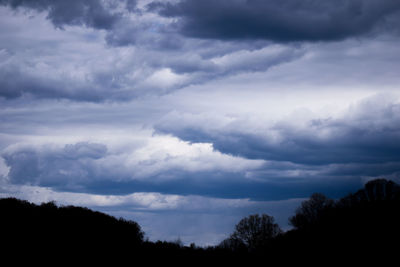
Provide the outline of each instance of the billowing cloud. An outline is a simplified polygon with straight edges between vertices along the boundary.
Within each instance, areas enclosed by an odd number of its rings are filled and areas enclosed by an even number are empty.
[[[254,160],[236,157],[213,150],[211,144],[183,142],[176,138],[167,136],[155,136],[135,143],[126,139],[109,146],[100,143],[82,142],[67,144],[48,143],[45,139],[35,144],[15,144],[5,149],[2,154],[4,161],[3,179],[13,185],[27,185],[49,187],[59,191],[82,192],[106,195],[113,194],[121,195],[136,192],[158,192],[166,194],[191,195],[225,198],[247,198],[255,200],[280,200],[292,197],[306,197],[314,191],[323,191],[334,196],[359,184],[359,175],[349,180],[348,175],[337,172],[341,167],[332,166],[330,171],[319,166],[309,166],[287,162]],[[328,181],[335,181],[335,186],[324,186]],[[285,185],[289,180],[291,185]]]
[[[211,142],[216,149],[222,152],[247,158],[280,161],[288,161],[301,164],[312,165],[343,163],[373,163],[396,162],[400,161],[398,153],[400,140],[400,116],[400,106],[393,96],[378,95],[364,100],[337,117],[320,117],[316,114],[308,113],[304,118],[298,117],[299,111],[292,114],[296,117],[263,125],[263,121],[255,121],[255,125],[250,123],[245,127],[238,127],[244,125],[240,117],[225,120],[222,124],[217,121],[213,123],[211,118],[207,118],[209,124],[202,123],[202,115],[196,115],[171,113],[170,118],[166,117],[157,127],[158,131],[171,133],[185,140],[200,142]]]
[[[220,44],[212,42],[199,43],[192,40],[181,40],[183,47],[177,50],[169,47],[170,45],[163,42],[172,39],[159,33],[146,33],[151,25],[134,26],[122,19],[115,24],[122,26],[109,31],[105,34],[78,28],[60,31],[43,22],[43,14],[31,18],[18,14],[24,24],[15,26],[9,36],[1,36],[0,40],[5,43],[0,49],[0,96],[9,99],[28,97],[47,99],[69,99],[75,101],[97,102],[108,101],[126,101],[146,95],[156,95],[165,94],[195,84],[200,84],[214,79],[252,72],[262,72],[276,66],[296,60],[304,55],[304,50],[300,47],[276,45],[255,45],[231,44],[223,49]],[[4,31],[10,32],[9,19],[14,19],[7,9],[1,9]],[[21,35],[26,36],[35,31],[40,31],[46,34],[30,36],[30,43],[19,42]],[[138,41],[135,46],[121,47],[122,43],[130,43],[133,39]],[[106,45],[102,40],[104,35],[109,44],[113,43],[117,47]],[[139,36],[133,33],[138,30]]]
[[[55,186],[60,184],[79,185],[76,181],[82,183],[94,175],[91,166],[95,161],[105,156],[107,149],[104,145],[87,143],[76,143],[78,144],[68,145],[61,149],[55,148],[50,146],[41,148],[40,150],[33,147],[13,148],[17,151],[10,151],[4,158],[6,163],[10,168],[8,176],[10,182],[20,184],[46,184],[50,186]]]
[[[360,188],[365,181],[380,177],[400,181],[400,116],[399,86],[400,81],[399,14],[399,2],[394,0],[281,1],[237,0],[205,1],[183,0],[179,1],[125,0],[56,1],[0,0],[0,196],[15,196],[37,202],[55,200],[61,203],[87,206],[138,221],[152,239],[175,239],[180,236],[186,243],[215,244],[230,233],[235,223],[250,213],[266,212],[276,216],[283,227],[297,202],[318,191],[336,199]]]
[[[160,190],[167,190],[175,184],[187,183],[189,188],[181,187],[177,191],[183,193],[187,190],[195,190],[195,184],[199,182],[205,186],[213,180],[221,180],[226,181],[227,177],[244,177],[246,172],[259,168],[263,165],[263,161],[256,161],[232,157],[213,150],[211,144],[190,144],[168,136],[158,136],[150,139],[139,147],[109,150],[105,145],[98,143],[79,142],[74,144],[59,145],[53,144],[35,145],[15,145],[7,148],[3,154],[4,161],[9,168],[8,179],[12,184],[29,184],[53,187],[59,190],[86,191],[96,191],[107,192],[107,184],[116,189],[121,183],[128,186],[128,191],[137,185],[139,190],[148,191],[151,185],[161,183]],[[127,191],[122,189],[122,193]]]
[[[36,1],[22,0],[1,0],[0,5],[4,5],[9,6],[15,9],[19,8],[32,9],[40,12],[47,11],[47,18],[53,23],[55,27],[62,28],[67,25],[71,25],[91,27],[97,29],[111,29],[115,23],[119,18],[118,14],[110,12],[109,9],[105,7],[102,1],[97,0],[81,1],[77,0],[67,1],[58,0],[54,1],[50,0],[40,0]],[[128,1],[127,4],[130,10],[135,9],[135,1]]]
[[[41,98],[73,99],[80,101],[99,101],[104,99],[99,94],[99,88],[89,88],[89,84],[80,83],[77,81],[63,75],[65,79],[59,76],[45,77],[44,73],[39,73],[40,69],[36,69],[33,73],[28,69],[22,68],[18,66],[6,65],[6,64],[1,67],[0,76],[0,96],[10,99],[18,98],[29,95]]]
[[[248,0],[244,1],[238,0],[231,1],[227,0],[211,1],[182,0],[177,2],[154,2],[148,5],[148,9],[156,11],[163,16],[177,18],[176,26],[181,33],[187,36],[199,38],[207,38],[224,40],[257,39],[266,39],[280,42],[297,41],[325,41],[337,40],[362,35],[372,31],[375,27],[382,26],[392,18],[399,15],[400,3],[395,0],[372,0],[308,1],[289,0],[285,1],[276,0],[272,1]],[[396,28],[398,22],[391,26]]]
[[[140,15],[140,10],[138,9],[136,0],[108,1],[93,0],[85,1],[76,0],[70,1],[55,0],[57,1],[45,0],[33,1],[25,0],[21,1],[7,0],[1,0],[0,5],[8,7],[17,10],[35,11],[38,16],[38,12],[46,14],[45,18],[51,22],[53,26],[57,29],[65,30],[66,26],[81,26],[97,30],[103,30],[106,32],[105,39],[110,46],[118,46],[133,45],[136,43],[137,35],[143,35],[143,31],[146,31],[150,26],[144,22],[144,24],[139,20],[133,18],[132,14]]]

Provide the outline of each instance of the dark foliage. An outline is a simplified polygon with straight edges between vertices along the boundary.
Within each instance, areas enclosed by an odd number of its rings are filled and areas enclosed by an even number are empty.
[[[250,251],[246,254],[249,259],[266,261],[271,264],[277,264],[281,265],[290,264],[324,265],[365,264],[377,263],[382,266],[396,259],[399,247],[398,243],[400,239],[400,186],[391,181],[379,179],[366,183],[365,188],[336,201],[330,199],[320,193],[314,193],[308,200],[304,201],[289,220],[294,227],[292,230],[271,236],[264,236],[263,245],[251,250],[251,244],[236,239],[237,228],[232,236],[221,243],[219,247],[237,252]],[[243,224],[239,223],[236,228]]]
[[[43,253],[51,255],[59,254],[70,255],[88,255],[95,253],[101,257],[105,253],[117,253],[121,255],[128,252],[139,248],[143,242],[143,233],[136,222],[119,219],[113,217],[102,213],[93,211],[86,208],[70,206],[58,207],[54,202],[44,203],[40,205],[36,205],[31,203],[13,198],[0,199],[2,241],[7,243],[7,249],[11,252],[21,251],[39,255]]]
[[[393,182],[382,179],[378,179],[367,183],[364,188],[335,202],[320,195],[316,198],[314,194],[309,200],[305,201],[290,220],[296,228],[282,235],[274,241],[272,250],[280,254],[284,251],[293,254],[297,259],[305,261],[317,261],[322,258],[327,259],[331,262],[342,263],[351,261],[355,263],[368,263],[377,262],[381,265],[394,259],[399,247],[398,243],[400,239],[400,187]],[[297,219],[304,216],[304,220]]]
[[[0,199],[1,225],[1,240],[6,248],[2,250],[2,256],[17,255],[13,257],[13,262],[40,260],[56,257],[59,261],[80,262],[84,259],[87,263],[122,262],[131,262],[133,266],[143,260],[151,264],[156,263],[182,265],[223,263],[230,265],[240,265],[247,266],[261,262],[266,265],[305,264],[309,265],[356,264],[369,264],[376,263],[382,266],[396,259],[400,235],[400,186],[390,181],[381,179],[368,182],[364,188],[335,202],[321,194],[313,194],[308,201],[304,201],[290,220],[295,229],[283,233],[270,215],[252,215],[241,220],[236,226],[232,235],[215,247],[202,248],[195,245],[185,246],[180,242],[155,242],[143,241],[143,233],[136,222],[119,219],[85,208],[69,206],[59,207],[52,202],[37,205],[12,198]]]
[[[82,207],[67,206],[59,207],[53,202],[36,205],[23,200],[12,198],[0,199],[0,215],[1,243],[5,245],[0,254],[4,259],[16,263],[52,263],[59,264],[59,262],[72,264],[85,262],[90,264],[119,263],[131,263],[135,265],[143,264],[142,260],[153,265],[157,263],[186,265],[193,261],[206,264],[210,262],[240,262],[245,258],[244,254],[237,254],[217,247],[202,248],[192,244],[188,247],[179,242],[167,242],[163,241],[151,242],[143,240],[144,233],[136,222],[117,218]]]
[[[266,214],[259,215],[255,214],[242,219],[235,227],[234,233],[227,239],[221,242],[220,247],[221,247],[235,251],[256,251],[265,248],[271,240],[279,235],[282,231],[278,225],[274,222],[274,218]]]
[[[334,201],[328,198],[320,193],[315,193],[311,195],[309,200],[302,202],[301,206],[297,209],[294,216],[288,219],[291,225],[297,228],[302,228],[311,227],[318,222],[321,217],[329,210],[333,207]]]

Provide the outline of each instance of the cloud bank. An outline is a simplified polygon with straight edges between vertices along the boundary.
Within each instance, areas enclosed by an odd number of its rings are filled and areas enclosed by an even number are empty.
[[[169,136],[152,137],[139,147],[109,150],[106,145],[98,143],[81,142],[63,145],[47,143],[43,145],[14,145],[7,148],[2,155],[5,163],[9,167],[8,181],[13,184],[23,184],[50,187],[63,191],[92,192],[107,194],[116,192],[121,194],[134,190],[150,192],[152,187],[163,192],[169,192],[174,189],[176,193],[186,194],[204,191],[214,183],[221,184],[231,180],[232,187],[244,182],[239,180],[245,177],[246,172],[257,169],[263,166],[263,161],[251,160],[229,156],[213,150],[211,144],[199,143],[190,144]],[[128,187],[122,190],[117,188]]]
[[[0,196],[14,196],[39,202],[54,200],[67,204],[85,205],[139,222],[152,239],[176,239],[203,244],[216,244],[227,235],[241,218],[250,214],[266,212],[276,217],[282,226],[287,225],[287,218],[301,200],[318,191],[336,199],[358,189],[368,180],[380,177],[400,181],[400,128],[399,68],[400,70],[399,2],[394,0],[276,1],[240,0],[199,1],[187,0],[176,1],[126,0],[55,1],[0,0]]]
[[[387,0],[381,1],[377,0],[355,1],[350,0],[330,1],[302,1],[294,0],[280,1],[240,0],[230,1],[226,0],[218,1],[206,1],[184,0],[172,3],[168,2],[154,2],[149,5],[149,9],[156,11],[163,16],[177,18],[176,26],[179,32],[190,37],[226,40],[255,39],[266,39],[279,42],[302,41],[325,41],[340,40],[345,38],[363,35],[369,33],[377,27],[384,27],[390,18],[397,17],[400,5],[396,0]]]
[[[224,125],[218,125],[215,129],[212,123],[204,124],[201,116],[197,115],[171,113],[156,127],[160,132],[171,133],[185,140],[200,142],[211,142],[218,151],[247,158],[281,161],[289,161],[294,163],[316,165],[352,162],[359,163],[380,163],[400,160],[397,152],[400,134],[400,117],[398,116],[400,109],[398,102],[392,102],[389,96],[382,96],[378,95],[365,100],[352,108],[338,118],[326,117],[319,118],[316,113],[314,117],[306,118],[301,121],[290,118],[286,121],[278,121],[265,127],[262,122],[257,121],[244,127],[237,127],[242,123],[240,118],[234,119]]]

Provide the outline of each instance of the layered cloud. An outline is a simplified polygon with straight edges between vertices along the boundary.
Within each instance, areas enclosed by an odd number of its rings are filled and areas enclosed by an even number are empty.
[[[57,1],[0,0],[0,196],[15,196],[37,202],[55,200],[62,204],[84,205],[139,221],[151,238],[171,240],[180,236],[187,242],[214,244],[226,237],[238,220],[251,213],[266,212],[277,216],[282,227],[300,200],[315,192],[321,192],[333,198],[340,197],[361,187],[363,182],[380,176],[400,182],[400,121],[399,74],[400,65],[399,30],[399,2],[394,0],[282,1],[234,0],[205,1],[183,0],[179,1],[123,0]]]
[[[290,43],[280,41],[301,40],[338,40],[357,36],[379,26],[385,28],[377,36],[394,31],[397,27],[395,13],[399,7],[396,1],[341,1],[335,4],[330,1],[321,2],[275,1],[266,3],[258,1],[209,2],[185,1],[170,3],[159,3],[144,1],[57,1],[4,1],[0,1],[2,20],[1,30],[8,33],[0,37],[3,44],[0,51],[0,96],[9,99],[29,97],[97,102],[106,101],[124,101],[150,94],[166,94],[189,86],[248,73],[263,73],[273,68],[289,63],[308,61],[320,49],[340,50],[356,44],[333,43],[332,47],[317,44],[313,46],[298,42]],[[334,57],[326,58],[329,62],[355,59],[347,64],[354,69],[359,58],[367,59],[362,53],[366,47],[360,47],[360,55],[348,54],[346,59],[343,54],[331,52]],[[316,79],[329,75],[331,69],[321,70],[319,75],[310,78]],[[390,49],[390,42],[371,49]],[[284,15],[295,6],[297,11],[288,16]],[[293,71],[298,72],[304,68],[301,62]],[[358,17],[350,23],[355,11]],[[149,12],[156,9],[161,15]],[[391,73],[383,68],[384,75]],[[206,11],[209,16],[199,16]],[[176,23],[181,31],[175,31]],[[21,38],[30,40],[22,43]],[[199,38],[191,38],[186,35],[192,35]],[[274,13],[271,17],[264,14]],[[260,34],[260,30],[268,35]]]
[[[28,97],[51,99],[70,99],[76,101],[97,102],[108,101],[126,101],[146,95],[158,95],[168,93],[195,84],[200,84],[215,79],[237,75],[243,73],[266,71],[272,67],[292,61],[302,57],[304,53],[302,47],[275,45],[262,43],[249,44],[237,43],[224,44],[208,41],[200,42],[180,37],[172,33],[164,33],[152,29],[154,22],[146,15],[132,18],[122,17],[112,24],[114,28],[103,32],[82,27],[70,27],[63,30],[56,29],[44,21],[47,15],[42,13],[29,17],[17,11],[18,23],[16,23],[15,13],[6,8],[1,8],[2,18],[2,30],[8,34],[0,37],[4,45],[0,49],[0,57],[2,61],[0,65],[0,96],[9,99]],[[22,35],[29,39],[29,43],[20,41]],[[31,34],[39,30],[41,35]],[[51,2],[50,6],[59,4]]]
[[[377,166],[384,163],[391,163],[388,167],[391,171],[395,170],[400,160],[398,153],[400,140],[400,116],[400,106],[396,95],[378,95],[363,100],[335,117],[322,117],[309,111],[300,116],[299,110],[284,120],[272,122],[268,121],[244,121],[242,117],[214,118],[200,115],[171,113],[155,127],[163,133],[171,133],[185,140],[200,142],[210,142],[218,150],[224,153],[252,159],[261,159],[269,161],[290,162],[307,166],[356,163],[361,173],[366,165]],[[386,174],[385,167],[379,166],[381,172]]]
[[[7,6],[13,9],[22,9],[48,13],[46,17],[55,27],[62,29],[66,26],[83,26],[95,29],[110,31],[107,40],[111,45],[128,45],[136,43],[135,34],[143,35],[143,31],[149,30],[158,33],[161,38],[167,33],[178,32],[190,37],[226,40],[251,39],[265,39],[282,42],[293,41],[328,41],[363,35],[374,30],[389,30],[398,24],[397,16],[400,6],[396,0],[386,0],[382,1],[374,0],[352,1],[348,0],[334,1],[260,1],[256,0],[242,1],[201,1],[189,0],[160,2],[156,1],[139,1],[134,0],[112,1],[101,1],[97,0],[83,1],[51,1],[47,0],[33,1],[27,1],[1,0],[0,5]],[[135,17],[149,17],[148,11],[155,12],[164,17],[173,19],[164,20],[164,26],[160,23],[143,23],[135,21]],[[163,21],[158,17],[158,22]],[[169,42],[167,37],[164,42]],[[164,47],[169,46],[164,43]]]
[[[80,142],[73,144],[60,145],[48,143],[41,145],[20,145],[16,144],[7,148],[3,154],[4,161],[9,168],[8,181],[13,184],[27,184],[51,187],[61,190],[84,191],[95,191],[106,193],[108,189],[115,192],[118,187],[124,184],[129,187],[116,193],[124,193],[136,187],[138,191],[149,191],[152,185],[159,186],[159,190],[165,190],[174,185],[185,183],[177,193],[187,193],[195,190],[195,183],[201,183],[205,187],[214,180],[218,183],[225,182],[228,176],[235,177],[244,177],[247,172],[263,167],[263,161],[256,161],[233,157],[213,150],[211,144],[199,143],[192,144],[167,136],[154,136],[138,147],[129,147],[125,142],[126,149],[119,148],[109,149],[106,145],[98,143]]]

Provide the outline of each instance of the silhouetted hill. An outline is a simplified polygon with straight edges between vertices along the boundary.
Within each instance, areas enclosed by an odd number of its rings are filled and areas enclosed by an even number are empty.
[[[240,261],[240,257],[228,251],[210,247],[206,249],[194,246],[187,247],[175,242],[167,242],[163,241],[151,242],[143,240],[144,233],[136,222],[117,218],[82,207],[67,206],[59,207],[52,202],[36,205],[23,200],[12,198],[0,199],[0,215],[1,242],[5,245],[2,251],[1,256],[9,256],[13,263],[22,261],[24,263],[33,261],[38,262],[51,260],[58,264],[59,260],[71,263],[90,263],[102,264],[106,263],[119,264],[127,262],[133,265],[143,265],[145,260],[147,264],[153,264],[161,262],[165,264],[188,264],[190,260],[197,262],[219,261],[223,259]]]
[[[95,252],[97,257],[102,257],[103,253],[115,253],[121,255],[125,253],[130,253],[141,246],[143,242],[143,234],[139,225],[135,222],[122,219],[117,219],[111,216],[85,208],[70,206],[58,207],[52,202],[36,205],[25,201],[12,198],[0,199],[2,242],[7,245],[8,252],[18,252],[39,255],[43,253],[51,255],[61,254],[66,255],[82,255],[88,256]]]

